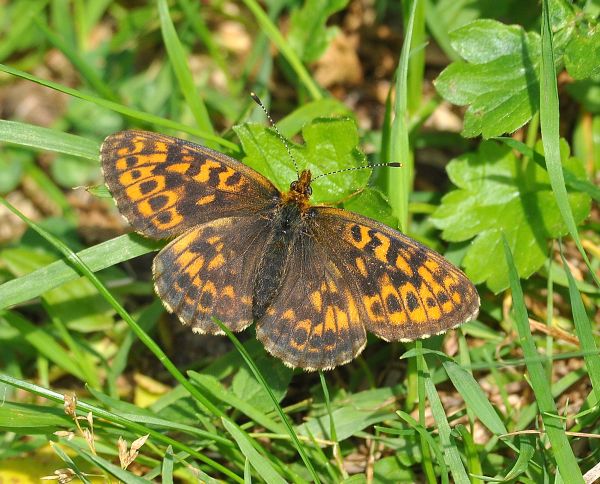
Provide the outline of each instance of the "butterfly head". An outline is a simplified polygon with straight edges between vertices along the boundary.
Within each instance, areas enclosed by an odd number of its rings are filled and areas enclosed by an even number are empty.
[[[309,199],[312,194],[311,182],[312,176],[310,170],[303,170],[299,175],[297,180],[293,181],[290,185],[290,189],[287,193],[283,194],[283,198],[284,202],[294,202],[299,205],[302,210],[310,206]]]

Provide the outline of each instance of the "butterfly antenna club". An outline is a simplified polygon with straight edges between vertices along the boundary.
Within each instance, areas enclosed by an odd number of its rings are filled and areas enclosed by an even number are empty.
[[[250,92],[250,95],[254,102],[259,105],[264,112],[271,126],[272,126],[276,133],[283,143],[294,165],[297,174],[299,174],[299,171],[297,163],[292,153],[287,140],[280,132],[277,127],[269,112],[260,99],[254,92]]]

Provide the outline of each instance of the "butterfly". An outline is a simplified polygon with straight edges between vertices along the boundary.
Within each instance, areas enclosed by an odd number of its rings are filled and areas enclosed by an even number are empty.
[[[328,370],[351,361],[365,348],[368,331],[387,341],[409,341],[444,332],[478,316],[479,295],[467,276],[439,254],[386,225],[344,209],[310,205],[312,172],[304,169],[286,192],[279,191],[266,177],[227,155],[181,139],[145,131],[129,130],[109,135],[102,144],[100,157],[105,181],[120,211],[138,234],[155,239],[172,239],[153,259],[154,289],[167,309],[198,333],[223,334],[213,317],[237,333],[256,321],[256,336],[268,351],[289,366],[309,370]]]

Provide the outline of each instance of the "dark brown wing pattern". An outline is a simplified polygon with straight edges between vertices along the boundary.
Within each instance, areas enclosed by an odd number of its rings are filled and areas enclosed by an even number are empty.
[[[478,314],[479,298],[474,286],[462,272],[434,251],[374,220],[340,209],[325,207],[312,207],[313,215],[307,223],[305,236],[294,244],[280,292],[257,326],[257,336],[269,351],[291,366],[298,366],[311,370],[332,368],[350,361],[362,351],[366,340],[365,329],[388,341],[410,341],[443,332],[475,318]]]
[[[152,238],[163,238],[179,235],[199,224],[222,217],[247,215],[257,213],[279,193],[269,180],[233,158],[199,145],[176,138],[150,132],[131,130],[109,135],[102,144],[100,156],[105,179],[121,213],[126,217],[135,231]]]
[[[240,331],[252,323],[252,311],[253,289],[258,263],[264,252],[267,226],[261,217],[248,216],[222,218],[195,227],[168,244],[154,259],[153,270],[156,291],[169,311],[175,313],[184,324],[190,325],[195,332],[214,334],[223,334],[212,318],[216,317],[233,331]]]

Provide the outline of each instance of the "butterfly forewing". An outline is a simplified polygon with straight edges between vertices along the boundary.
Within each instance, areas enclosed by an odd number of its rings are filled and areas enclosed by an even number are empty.
[[[150,132],[130,130],[117,133],[107,137],[101,148],[101,162],[106,182],[121,212],[137,232],[153,238],[163,238],[179,235],[199,224],[222,217],[254,214],[261,211],[279,192],[266,178],[234,159],[223,154],[184,140]]]

